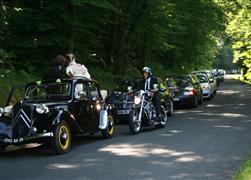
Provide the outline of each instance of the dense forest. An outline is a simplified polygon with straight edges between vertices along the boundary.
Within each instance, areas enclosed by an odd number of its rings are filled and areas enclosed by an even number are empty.
[[[18,81],[17,73],[22,74],[26,81],[38,78],[52,65],[54,59],[57,55],[72,52],[77,55],[77,61],[86,65],[93,77],[106,87],[111,87],[118,79],[122,78],[139,76],[140,71],[144,65],[152,66],[155,74],[162,77],[168,74],[188,72],[192,70],[210,68],[232,68],[231,63],[232,59],[240,67],[244,68],[247,75],[251,74],[251,43],[250,39],[251,33],[251,4],[250,0],[145,0],[0,0],[1,5],[0,10],[0,55],[1,87],[8,73],[14,77],[9,82]]]

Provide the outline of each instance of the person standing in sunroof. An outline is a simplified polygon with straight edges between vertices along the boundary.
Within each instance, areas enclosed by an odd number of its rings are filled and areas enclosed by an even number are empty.
[[[66,68],[66,74],[72,78],[75,77],[84,77],[90,79],[91,79],[91,77],[89,73],[87,68],[83,65],[76,62],[76,59],[74,54],[70,53],[66,55],[66,58],[68,62],[68,66]]]

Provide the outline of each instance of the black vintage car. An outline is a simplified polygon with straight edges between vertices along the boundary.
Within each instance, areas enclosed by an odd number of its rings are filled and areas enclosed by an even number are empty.
[[[108,95],[107,100],[106,98],[107,103],[112,104],[114,117],[118,123],[123,124],[128,124],[128,121],[131,110],[135,107],[133,107],[135,99],[135,95],[139,89],[139,81],[142,79],[130,79],[128,80],[123,80],[119,82],[119,83],[113,91]],[[164,83],[161,83],[161,96],[162,94],[161,101],[163,106],[164,104],[165,110],[166,108],[167,115],[172,116],[174,111],[173,110],[173,102],[170,93]]]
[[[105,103],[103,99],[102,94],[108,93],[103,90],[100,90],[98,84],[94,81],[82,78],[69,79],[62,80],[31,83],[24,85],[14,86],[10,94],[6,107],[0,109],[0,146],[3,151],[7,145],[20,144],[25,144],[31,142],[49,142],[49,143],[56,154],[62,154],[67,152],[71,146],[72,136],[76,136],[88,133],[93,134],[101,131],[103,137],[108,138],[112,137],[114,133],[114,124],[113,117],[111,113],[111,106]],[[21,100],[16,99],[15,95],[21,88],[24,94]],[[22,93],[19,93],[19,98]]]
[[[166,81],[166,83],[173,96],[173,102],[175,107],[182,107],[180,106],[186,107],[188,106],[193,107],[197,107],[198,105],[203,103],[203,96],[202,89],[200,85],[200,83],[198,79],[195,75],[179,75],[177,76],[169,76]]]

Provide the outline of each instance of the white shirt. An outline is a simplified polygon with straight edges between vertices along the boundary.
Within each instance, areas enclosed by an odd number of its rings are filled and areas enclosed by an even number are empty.
[[[151,78],[147,78],[149,79],[145,80],[145,91],[150,90],[150,82]]]
[[[80,77],[84,77],[90,79],[91,77],[87,69],[84,65],[79,64],[74,61],[73,62],[72,61],[66,69],[66,73],[69,75],[71,74],[75,77],[79,76]]]

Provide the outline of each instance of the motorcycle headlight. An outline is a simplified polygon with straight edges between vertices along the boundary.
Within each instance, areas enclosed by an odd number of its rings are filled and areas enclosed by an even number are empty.
[[[4,112],[3,108],[0,108],[0,118],[2,116]]]
[[[135,96],[134,100],[134,104],[138,105],[139,103],[140,105],[141,99],[141,98],[137,96]]]
[[[49,112],[49,108],[44,104],[40,104],[36,106],[36,112],[39,114],[44,114],[45,112],[45,114]]]

